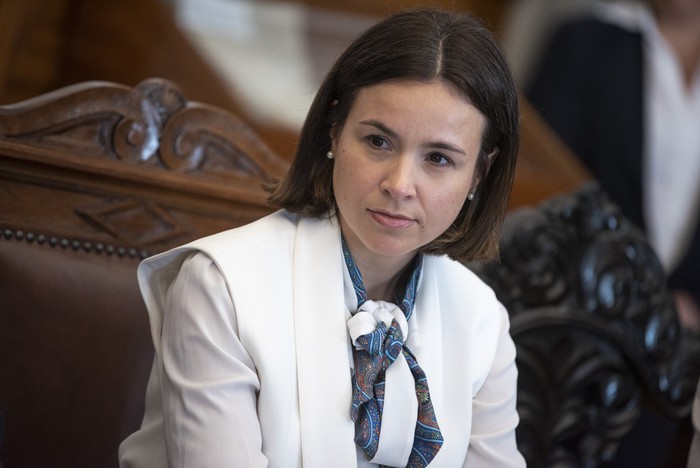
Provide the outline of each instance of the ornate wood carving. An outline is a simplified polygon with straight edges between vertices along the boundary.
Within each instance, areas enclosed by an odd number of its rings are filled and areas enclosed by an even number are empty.
[[[239,118],[215,107],[188,101],[178,86],[164,79],[148,79],[134,88],[106,82],[88,82],[67,87],[17,104],[0,107],[0,202],[5,207],[0,216],[0,227],[15,232],[28,232],[48,238],[75,239],[79,242],[98,243],[148,253],[162,250],[190,239],[248,222],[269,212],[262,184],[283,176],[288,166],[287,161],[280,158]],[[43,226],[44,232],[36,232],[37,226]]]
[[[151,163],[170,170],[203,172],[215,177],[226,176],[228,172],[268,180],[285,172],[286,164],[270,151],[243,121],[231,114],[211,106],[197,103],[189,103],[176,84],[163,79],[150,79],[141,83],[134,89],[121,85],[103,82],[87,82],[67,87],[18,104],[0,107],[0,136],[51,147],[59,146],[78,155],[119,159],[135,163]]]
[[[650,400],[668,415],[678,418],[688,414],[697,381],[699,348],[697,338],[684,336],[680,328],[673,302],[665,286],[665,276],[653,251],[640,231],[626,220],[598,187],[592,183],[573,194],[551,199],[537,208],[524,209],[511,213],[507,219],[501,242],[501,262],[474,266],[482,277],[493,287],[511,315],[511,330],[518,352],[517,363],[520,369],[518,410],[522,419],[517,433],[519,445],[531,467],[570,466],[600,466],[614,458],[619,443],[637,421],[643,400]]]

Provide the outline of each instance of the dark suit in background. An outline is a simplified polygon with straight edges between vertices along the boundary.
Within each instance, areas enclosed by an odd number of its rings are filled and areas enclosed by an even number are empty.
[[[526,95],[553,129],[593,173],[610,196],[620,207],[627,218],[644,229],[646,225],[643,210],[642,154],[645,142],[644,127],[644,59],[641,35],[591,18],[585,18],[566,24],[554,36],[550,46],[532,80],[525,88]],[[700,304],[700,232],[696,225],[687,253],[669,277],[669,288],[684,289]]]

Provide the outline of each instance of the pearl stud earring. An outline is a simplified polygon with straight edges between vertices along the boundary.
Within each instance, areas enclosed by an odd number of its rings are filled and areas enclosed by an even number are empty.
[[[470,202],[471,201],[474,199],[475,195],[475,193],[473,192],[469,192],[467,196],[467,198]]]
[[[334,155],[333,151],[328,151],[326,156],[327,156],[328,159],[334,159]]]

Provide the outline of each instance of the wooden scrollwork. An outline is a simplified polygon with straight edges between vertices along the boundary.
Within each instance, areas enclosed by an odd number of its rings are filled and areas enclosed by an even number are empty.
[[[511,332],[518,351],[517,363],[520,371],[518,409],[521,419],[517,434],[520,447],[530,467],[573,466],[597,467],[613,459],[620,442],[630,431],[639,417],[642,400],[650,400],[669,416],[680,417],[688,414],[698,376],[698,343],[681,330],[672,298],[666,288],[666,278],[655,254],[642,233],[622,216],[619,210],[594,183],[575,193],[554,198],[535,208],[522,209],[508,215],[502,235],[500,262],[473,266],[492,287],[511,315]]]
[[[66,87],[20,103],[0,107],[0,134],[4,138],[10,138],[53,147],[61,147],[77,154],[103,156],[141,162],[149,160],[157,151],[159,138],[160,116],[148,100],[128,87],[107,82],[89,82]]]
[[[153,78],[144,81],[134,88],[107,82],[86,82],[64,88],[21,103],[0,107],[0,136],[53,148],[61,147],[73,154],[91,157],[104,157],[157,167],[176,172],[192,172],[219,179],[230,175],[268,180],[282,176],[287,170],[288,163],[274,154],[246,124],[236,116],[214,107],[188,101],[178,86],[168,80]]]
[[[189,240],[243,224],[270,213],[264,183],[284,177],[289,163],[274,153],[256,133],[240,118],[219,108],[187,100],[179,86],[167,80],[152,77],[133,88],[108,82],[87,82],[74,85],[16,104],[0,106],[0,219],[0,228],[90,245],[122,246],[137,250],[140,255],[166,250]]]

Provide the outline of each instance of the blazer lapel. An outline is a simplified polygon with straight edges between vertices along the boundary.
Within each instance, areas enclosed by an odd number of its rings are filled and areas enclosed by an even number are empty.
[[[420,340],[420,345],[411,350],[415,355],[418,363],[426,374],[430,391],[431,398],[438,420],[444,409],[443,367],[441,358],[442,352],[437,350],[443,350],[443,340],[441,322],[440,299],[438,289],[438,282],[436,266],[436,259],[427,254],[424,258],[420,284],[416,297],[416,302],[414,312],[417,323]]]
[[[294,249],[294,308],[302,456],[304,466],[357,466],[354,438],[354,425],[350,417],[351,391],[351,380],[344,298],[342,253],[340,245],[340,230],[335,218],[308,219],[302,217],[299,223]]]

